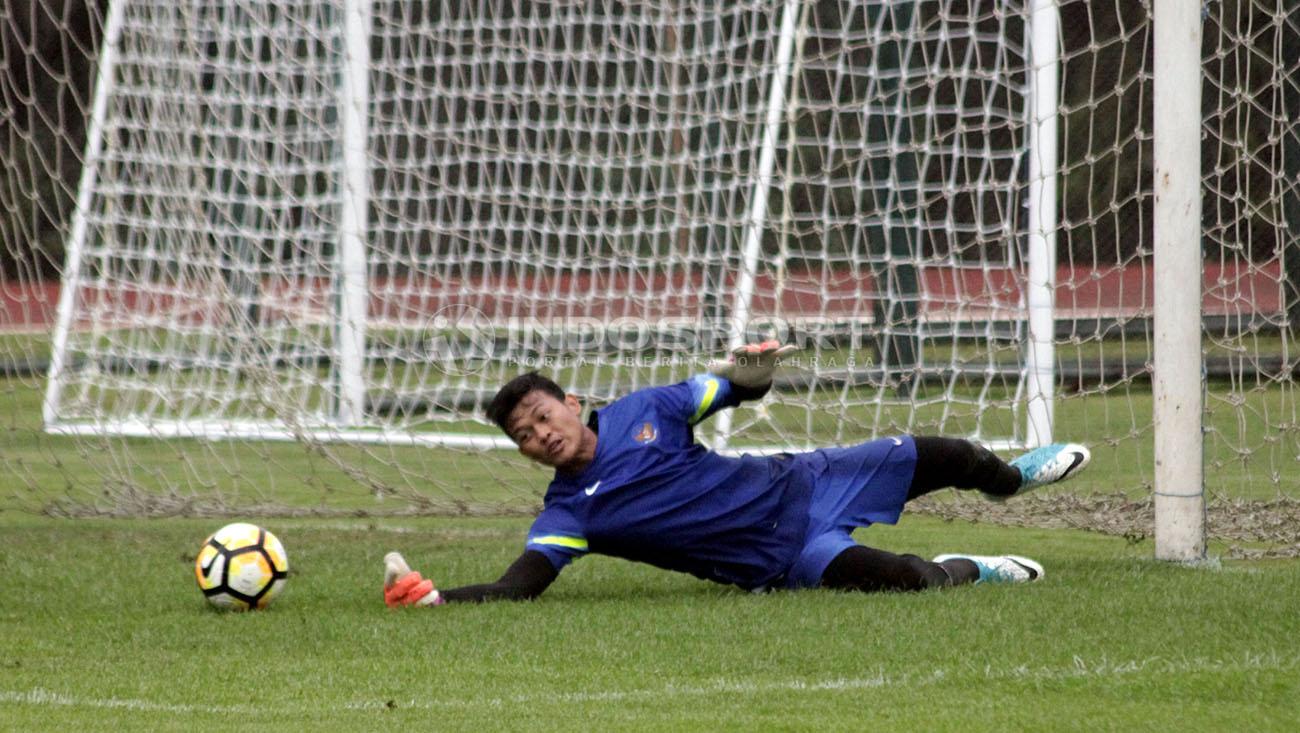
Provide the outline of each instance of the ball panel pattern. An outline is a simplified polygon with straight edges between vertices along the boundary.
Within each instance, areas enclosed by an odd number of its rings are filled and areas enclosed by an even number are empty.
[[[209,601],[219,607],[237,610],[265,607],[281,590],[287,577],[288,565],[287,556],[281,543],[274,535],[255,525],[244,523],[235,523],[223,527],[206,540],[195,559],[195,575],[199,587]]]

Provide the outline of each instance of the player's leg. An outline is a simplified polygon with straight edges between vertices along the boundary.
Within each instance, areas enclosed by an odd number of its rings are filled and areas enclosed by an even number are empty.
[[[975,582],[979,577],[979,569],[973,561],[961,558],[946,560],[942,563],[926,561],[915,555],[905,554],[901,555],[860,545],[855,545],[844,550],[833,559],[822,574],[821,587],[834,589],[870,592],[879,591],[913,591]]]
[[[930,562],[911,554],[900,555],[856,544],[844,550],[832,560],[823,573],[820,585],[826,588],[869,592],[882,591],[913,591],[973,583],[1022,583],[1041,579],[1044,574],[1041,565],[1027,558],[1016,556],[941,555]]]
[[[1090,455],[1086,447],[1078,444],[1054,444],[1031,451],[1008,463],[986,448],[966,440],[949,438],[920,436],[914,438],[917,451],[916,466],[908,496],[909,500],[941,488],[978,489],[992,499],[999,500],[1072,477],[1088,465]]]
[[[1019,490],[1022,480],[1021,472],[986,448],[967,440],[941,437],[918,436],[914,438],[917,454],[916,465],[908,495],[909,500],[942,488],[976,489],[990,495],[1011,496]]]

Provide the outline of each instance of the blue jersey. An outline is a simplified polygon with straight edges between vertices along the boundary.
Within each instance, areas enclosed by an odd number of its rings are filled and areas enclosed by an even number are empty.
[[[727,379],[701,374],[678,384],[637,391],[597,411],[593,417],[598,436],[594,461],[578,475],[556,474],[545,496],[544,507],[531,528],[526,548],[543,553],[558,571],[575,558],[591,552],[620,557],[751,589],[777,583],[796,560],[807,528],[812,482],[808,471],[795,469],[800,463],[788,457],[725,457],[694,442],[692,426],[717,411],[740,403]]]

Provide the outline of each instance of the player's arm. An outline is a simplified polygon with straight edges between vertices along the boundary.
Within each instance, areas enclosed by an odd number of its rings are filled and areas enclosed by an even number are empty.
[[[571,561],[587,554],[588,544],[578,520],[562,506],[543,508],[530,529],[524,551],[496,582],[467,586],[441,591],[435,588],[433,582],[412,571],[398,553],[390,552],[385,558],[385,602],[390,606],[415,605],[441,605],[448,602],[481,602],[495,600],[523,600],[536,598],[557,578],[560,571]]]
[[[542,553],[532,550],[525,550],[509,567],[496,582],[466,586],[441,591],[442,597],[448,602],[481,602],[497,600],[531,600],[542,594],[560,574]]]
[[[499,600],[528,600],[538,597],[558,576],[559,572],[545,555],[538,551],[525,550],[496,582],[440,590],[436,589],[432,581],[411,570],[400,554],[391,551],[385,558],[385,603],[393,607],[407,605],[440,605],[451,602],[481,602]]]
[[[797,349],[794,345],[781,346],[779,342],[773,341],[736,347],[728,360],[711,362],[707,373],[698,375],[678,384],[655,389],[656,395],[672,412],[680,415],[692,426],[723,409],[736,406],[745,401],[760,399],[770,390],[775,369],[781,364],[781,359]]]

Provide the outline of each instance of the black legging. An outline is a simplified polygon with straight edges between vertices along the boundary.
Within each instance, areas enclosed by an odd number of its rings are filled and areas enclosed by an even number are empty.
[[[978,568],[969,560],[950,560],[940,564],[927,561],[915,555],[900,555],[860,545],[846,549],[833,560],[824,572],[821,581],[822,587],[846,590],[871,591],[909,591],[972,582],[978,578]],[[941,488],[977,489],[993,495],[1011,495],[1019,488],[1021,477],[1019,470],[1007,464],[987,449],[965,440],[939,437],[916,437],[917,459],[915,471],[908,493],[908,501]]]
[[[908,496],[908,501],[941,488],[977,489],[990,494],[1006,496],[1014,494],[1020,486],[1021,476],[1019,470],[1009,465],[988,449],[966,440],[940,437],[915,437],[917,461]]]

